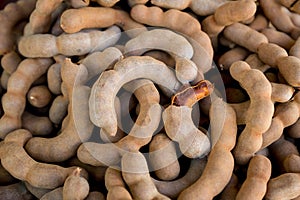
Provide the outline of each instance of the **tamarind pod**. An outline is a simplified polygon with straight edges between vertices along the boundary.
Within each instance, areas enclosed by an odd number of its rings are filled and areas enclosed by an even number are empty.
[[[226,38],[243,47],[253,52],[257,52],[258,47],[263,43],[268,43],[268,40],[266,36],[261,33],[258,32],[251,28],[246,25],[239,23],[235,23],[228,26],[224,29],[223,33]]]
[[[18,47],[21,54],[26,57],[52,57],[59,54],[62,54],[66,56],[83,55],[91,52],[98,51],[102,50],[116,43],[120,36],[120,30],[117,26],[112,26],[104,31],[92,30],[85,32],[81,32],[70,34],[63,34],[57,37],[50,34],[38,34],[26,36],[22,37],[19,42]],[[47,46],[47,48],[44,47]]]
[[[208,161],[201,176],[196,182],[180,193],[179,198],[177,198],[181,200],[186,199],[212,199],[222,191],[230,180],[233,170],[234,164],[234,160],[233,156],[231,152],[235,145],[237,130],[236,123],[236,119],[234,110],[220,98],[216,98],[218,99],[213,100],[210,110],[211,130],[211,134],[214,135],[212,143],[212,148],[210,153],[208,157]],[[223,114],[220,121],[220,119],[220,110]],[[213,180],[218,179],[217,183]],[[224,125],[220,127],[219,123]]]
[[[268,28],[266,28],[260,31],[268,38],[268,39],[270,43],[272,43],[276,44],[285,49],[288,50],[295,44],[295,40],[292,38],[287,34],[283,32],[278,31],[274,29]]]
[[[61,162],[66,160],[70,158],[76,154],[77,149],[81,143],[86,141],[90,138],[93,129],[93,125],[89,119],[88,115],[89,111],[88,104],[88,100],[90,93],[90,88],[84,85],[87,78],[87,72],[86,68],[82,65],[77,65],[71,62],[70,58],[66,58],[62,64],[62,78],[65,85],[68,97],[69,102],[68,107],[68,114],[65,118],[63,122],[61,132],[58,136],[50,138],[46,138],[36,137],[30,139],[27,143],[25,147],[28,153],[34,158],[47,162]]]
[[[173,9],[163,12],[162,8],[156,7],[147,7],[143,5],[137,5],[132,8],[130,13],[132,18],[138,22],[152,26],[156,26],[168,28],[183,34],[189,41],[193,47],[194,51],[194,54],[192,59],[195,63],[199,71],[204,73],[211,69],[212,65],[213,49],[209,38],[207,34],[201,30],[201,26],[199,22],[194,18],[190,15],[181,11]]]
[[[236,197],[237,200],[244,199],[263,199],[266,193],[267,189],[267,184],[271,176],[271,163],[269,159],[264,156],[260,155],[255,155],[250,161],[247,171],[247,177],[243,184],[242,185]]]
[[[53,124],[52,123],[48,117],[43,117],[37,116],[25,111],[22,116],[22,128],[24,128],[28,130],[35,136],[44,136],[48,135],[52,132],[53,128]]]
[[[285,173],[269,180],[267,187],[267,192],[265,196],[266,200],[286,200],[295,198],[299,196],[300,194],[299,190],[300,184],[300,174],[296,173]]]
[[[36,3],[36,0],[21,0],[16,2],[8,4],[0,13],[0,20],[2,23],[1,25],[2,27],[0,31],[0,36],[1,40],[0,47],[0,55],[3,55],[13,50],[16,45],[16,41],[17,39],[13,33],[13,29],[16,24],[20,21],[24,19],[27,19],[34,8]]]
[[[52,14],[61,4],[63,0],[50,0],[52,1],[44,0],[37,0],[36,3],[35,8],[31,14],[30,17],[29,22],[26,26],[24,30],[24,35],[31,35],[40,33],[44,33],[48,31],[50,27],[52,19]]]
[[[230,72],[233,78],[236,79],[247,92],[250,97],[250,105],[246,117],[246,126],[245,128],[239,137],[237,144],[234,150],[234,155],[237,163],[246,164],[254,154],[256,152],[260,149],[263,141],[263,133],[268,130],[271,124],[274,111],[274,105],[271,98],[272,88],[271,84],[266,78],[263,73],[258,70],[252,69],[250,67],[247,63],[242,61],[238,61],[231,65]]]
[[[98,126],[104,129],[107,134],[111,135],[115,135],[117,128],[117,124],[116,113],[112,112],[114,105],[114,98],[121,86],[130,81],[135,79],[142,78],[147,78],[155,82],[168,88],[171,92],[175,93],[176,90],[180,85],[174,74],[171,70],[167,68],[165,64],[150,57],[131,56],[120,61],[116,63],[114,70],[103,72],[92,88],[91,95],[89,101],[90,113],[90,117],[93,123]],[[137,62],[140,65],[136,65]]]
[[[125,184],[123,180],[121,171],[111,167],[110,167],[106,170],[105,177],[105,184],[107,191],[108,189],[107,200],[132,200],[131,194],[127,191]]]
[[[0,197],[1,199],[10,200],[15,200],[17,199],[22,200],[30,200],[34,198],[32,194],[28,191],[24,184],[25,183],[20,182],[4,186],[0,186]]]
[[[80,168],[76,168],[66,179],[63,186],[63,200],[75,199],[82,200],[83,200],[88,196],[90,187],[88,181],[84,178],[80,176],[80,172],[81,170]]]
[[[26,94],[30,87],[33,82],[46,72],[50,65],[51,65],[52,61],[51,59],[24,59],[19,65],[17,69],[11,76],[8,82],[7,88],[7,92],[2,98],[2,102],[4,113],[0,120],[0,137],[3,138],[11,131],[21,127],[21,117],[25,108],[26,102]]]
[[[188,187],[194,183],[201,175],[207,162],[207,157],[200,159],[192,159],[190,165],[190,166],[186,174],[182,177],[178,179],[171,181],[167,181],[157,180],[153,178],[152,179],[159,192],[173,199],[177,198],[180,193],[181,192]]]
[[[52,164],[45,163],[41,163],[37,162],[30,157],[27,153],[23,147],[24,145],[32,136],[30,132],[24,129],[19,129],[9,133],[5,138],[3,143],[0,147],[0,154],[1,162],[4,168],[12,175],[17,179],[26,181],[33,186],[48,189],[53,189],[63,184],[68,175],[73,171],[73,168],[64,168],[60,166]]]
[[[119,10],[113,8],[95,7],[83,7],[85,8],[73,9],[69,9],[62,14],[60,24],[63,30],[67,33],[74,33],[78,32],[83,29],[90,28],[104,28],[109,27],[113,25],[116,25],[123,29],[131,37],[135,37],[141,33],[148,30],[145,26],[133,20],[127,12]]]
[[[162,200],[171,199],[166,196],[159,193],[156,188],[150,176],[146,160],[143,155],[139,152],[133,153],[127,152],[127,153],[123,155],[121,162],[122,171],[122,175],[124,180],[128,186],[131,192],[133,199],[143,199],[145,200],[158,199]]]

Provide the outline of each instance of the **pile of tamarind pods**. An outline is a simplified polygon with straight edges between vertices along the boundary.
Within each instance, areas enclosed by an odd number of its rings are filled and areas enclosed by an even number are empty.
[[[0,93],[1,100],[0,123],[0,199],[85,200],[103,199],[114,200],[159,200],[170,199],[191,200],[230,199],[251,200],[277,200],[300,199],[300,40],[300,0],[130,0],[17,0],[4,5],[0,13],[0,56],[1,60]]]

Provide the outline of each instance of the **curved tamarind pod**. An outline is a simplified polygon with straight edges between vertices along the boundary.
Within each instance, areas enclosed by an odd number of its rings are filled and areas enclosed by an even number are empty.
[[[78,148],[77,153],[78,158],[83,162],[91,165],[98,166],[108,165],[109,166],[116,165],[120,160],[122,155],[127,152],[136,152],[143,146],[150,142],[153,134],[158,127],[161,119],[161,108],[159,104],[160,97],[158,92],[156,88],[153,83],[147,80],[140,79],[142,80],[136,80],[126,84],[127,89],[134,93],[139,102],[140,106],[140,111],[137,119],[135,123],[127,136],[122,138],[118,142],[114,143],[98,144],[100,143],[88,142],[84,143]]]
[[[102,74],[92,87],[92,89],[89,101],[90,117],[93,123],[98,126],[104,129],[107,134],[114,136],[117,130],[117,121],[116,114],[113,110],[114,106],[114,99],[119,89],[126,83],[132,80],[142,78],[146,78],[151,80],[156,83],[168,88],[173,94],[177,90],[180,85],[173,72],[165,64],[150,57],[131,56],[120,61],[115,64],[114,70],[106,71],[102,73]]]
[[[24,182],[25,185],[28,191],[32,194],[37,198],[39,199],[47,193],[53,190],[50,189],[47,189],[35,187],[31,185],[27,182]]]
[[[209,35],[212,40],[216,38],[223,29],[227,26],[236,22],[238,22],[246,20],[254,16],[256,11],[256,5],[254,1],[250,0],[244,0],[240,1],[229,1],[223,4],[219,7],[216,10],[213,15],[210,16],[204,19],[201,24],[202,24],[202,29]]]
[[[77,149],[81,143],[87,141],[90,137],[92,133],[93,125],[89,119],[88,115],[89,113],[88,100],[90,92],[89,87],[83,85],[87,78],[87,72],[86,68],[82,65],[77,65],[71,62],[70,58],[66,58],[62,64],[62,78],[65,85],[69,102],[68,107],[68,114],[64,120],[62,126],[61,132],[58,136],[51,138],[45,138],[35,137],[30,139],[25,146],[28,153],[33,157],[39,160],[47,162],[59,162],[64,161],[68,159],[76,154]]]
[[[24,35],[31,35],[40,33],[44,33],[48,31],[50,27],[52,19],[52,13],[60,6],[63,1],[64,0],[53,0],[49,1],[45,0],[37,0],[36,3],[35,8],[31,14],[30,17],[29,22],[26,26],[24,30]]]
[[[178,179],[171,181],[165,181],[157,180],[152,178],[156,187],[159,192],[173,199],[176,199],[180,193],[181,192],[188,187],[194,183],[201,175],[207,162],[207,158],[204,158],[200,159],[192,159],[190,165],[190,166],[186,174],[182,177]]]
[[[197,67],[190,59],[193,55],[193,49],[189,42],[185,38],[180,35],[173,32],[169,30],[161,29],[156,29],[149,31],[145,32],[134,38],[128,41],[125,46],[124,53],[126,55],[142,55],[146,51],[153,50],[151,49],[156,49],[168,52],[174,58],[175,62],[175,69],[177,78],[183,83],[187,83],[196,79],[197,75],[203,72],[198,72]],[[203,77],[203,74],[200,75]]]
[[[191,108],[195,103],[211,94],[214,88],[213,84],[212,84],[207,80],[201,80],[196,84],[192,86],[186,88],[172,96],[171,103],[171,105],[180,106],[187,106]]]
[[[124,180],[128,186],[131,192],[133,199],[142,199],[149,200],[154,199],[165,200],[170,199],[164,195],[160,194],[157,190],[150,176],[146,160],[144,156],[139,152],[134,153],[128,152],[127,153],[123,155],[121,162],[122,171],[122,175]],[[143,192],[146,191],[148,192]]]
[[[115,63],[123,58],[123,55],[121,51],[114,47],[109,47],[104,50],[105,51],[99,52],[94,52],[88,55],[83,59],[79,61],[79,63],[84,65],[86,68],[88,72],[88,80],[97,75],[100,74],[107,69],[108,69],[115,64]]]
[[[67,200],[74,199],[83,200],[88,196],[90,187],[88,182],[85,178],[80,176],[80,172],[81,170],[78,166],[66,179],[63,186],[63,200]]]
[[[211,199],[222,191],[230,180],[233,171],[234,165],[234,160],[233,156],[231,152],[235,145],[237,130],[235,113],[233,109],[220,98],[218,98],[213,101],[210,109],[211,129],[211,135],[214,135],[215,139],[210,153],[208,157],[208,161],[201,176],[197,181],[182,192],[180,194],[178,199],[182,200],[185,199]],[[220,112],[223,113],[223,119],[220,120]],[[213,180],[218,179],[217,183]],[[220,127],[220,123],[224,125]]]
[[[13,51],[10,52],[5,54],[1,59],[1,65],[4,70],[9,74],[11,74],[16,71],[16,70],[18,66],[21,62],[22,60],[20,56],[17,52]]]
[[[17,179],[26,181],[33,186],[48,189],[53,189],[63,184],[68,175],[75,169],[73,168],[64,168],[57,165],[42,163],[37,162],[30,157],[27,153],[23,147],[24,145],[32,136],[30,132],[24,129],[19,129],[9,133],[5,138],[3,142],[0,147],[0,154],[1,162],[4,168],[12,175]]]
[[[219,66],[220,64],[221,69],[225,69],[228,70],[231,65],[232,64],[236,61],[243,60],[246,58],[249,53],[246,49],[240,47],[236,47],[226,52],[222,55],[220,57],[218,61]]]
[[[165,109],[162,116],[164,123],[165,129],[168,136],[174,141],[179,142],[179,147],[182,153],[186,156],[190,158],[195,158],[203,156],[207,154],[210,150],[210,142],[208,137],[201,131],[195,126],[192,120],[191,115],[192,108],[185,106],[179,106],[171,105]]]
[[[280,138],[280,137],[283,133],[284,128],[290,126],[295,123],[298,119],[300,115],[300,93],[297,93],[292,101],[287,102],[282,104],[279,104],[276,108],[272,121],[271,125],[267,131],[263,134],[263,143],[261,148],[262,148],[266,147]]]
[[[135,37],[148,29],[143,25],[133,20],[127,12],[119,10],[113,8],[95,7],[84,7],[86,8],[74,9],[69,9],[62,14],[60,24],[63,30],[67,33],[74,33],[78,32],[83,29],[90,28],[104,28],[109,27],[113,25],[116,25],[123,29],[131,37]]]
[[[48,135],[52,132],[53,128],[53,124],[52,123],[48,117],[37,116],[25,111],[22,116],[22,128],[29,130],[32,134],[34,136],[43,136]]]
[[[16,39],[12,29],[18,22],[24,19],[27,19],[34,8],[36,3],[36,0],[21,0],[14,3],[11,3],[7,5],[6,6],[0,13],[1,28],[0,33],[1,42],[0,45],[0,55],[3,55],[13,50],[16,44]]]
[[[159,7],[147,7],[143,5],[137,5],[132,8],[130,13],[132,18],[141,23],[153,26],[165,27],[183,34],[189,41],[193,47],[194,51],[193,55],[192,60],[196,65],[198,67],[198,71],[205,73],[211,69],[212,65],[213,54],[213,50],[210,39],[206,33],[201,30],[201,26],[198,20],[186,13],[178,10],[172,9],[165,12]]]
[[[4,138],[9,132],[18,128],[21,128],[21,117],[25,108],[26,102],[26,94],[30,87],[33,82],[46,72],[50,65],[51,65],[52,61],[51,59],[24,59],[19,65],[17,69],[11,76],[8,82],[7,92],[2,98],[2,103],[4,114],[0,120],[0,138]]]
[[[272,88],[270,82],[266,78],[262,72],[258,70],[252,69],[250,67],[247,63],[242,61],[238,61],[231,65],[230,72],[233,78],[238,81],[241,85],[247,92],[250,97],[250,105],[246,117],[246,126],[245,128],[239,137],[237,144],[234,150],[234,155],[237,163],[242,164],[246,164],[254,154],[256,152],[260,149],[263,141],[263,133],[268,130],[271,124],[274,111],[274,105],[271,99]]]
[[[127,191],[125,184],[123,180],[122,175],[120,171],[111,167],[110,167],[106,170],[105,177],[105,184],[107,191],[108,189],[107,200],[132,200],[131,194]]]
[[[52,93],[57,95],[61,94],[61,82],[62,84],[61,75],[61,64],[57,62],[53,64],[49,67],[49,68],[47,72],[47,84],[49,89]]]
[[[102,50],[116,43],[120,36],[120,30],[117,26],[112,26],[104,31],[92,30],[85,32],[80,32],[72,34],[63,34],[57,37],[50,34],[38,34],[26,36],[22,37],[19,42],[18,47],[20,52],[23,56],[30,57],[52,57],[59,54],[62,54],[66,56],[83,55],[91,52],[98,51]],[[47,48],[44,47],[47,46]]]
[[[300,196],[300,190],[299,192],[300,182],[300,174],[298,173],[285,173],[269,180],[267,187],[267,192],[265,196],[265,199],[270,200],[286,200],[295,198],[299,196]]]
[[[261,155],[255,155],[250,161],[247,172],[247,177],[243,184],[242,185],[236,197],[237,200],[242,200],[263,199],[266,193],[267,189],[267,184],[271,176],[271,164],[270,160],[266,157]]]

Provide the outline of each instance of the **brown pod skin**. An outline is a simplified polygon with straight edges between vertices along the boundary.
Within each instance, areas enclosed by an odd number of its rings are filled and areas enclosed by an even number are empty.
[[[22,128],[24,128],[28,130],[35,136],[45,136],[50,134],[53,130],[53,125],[49,118],[48,117],[38,116],[32,114],[26,111],[25,111],[22,116]]]
[[[263,199],[267,189],[267,182],[269,181],[271,174],[271,163],[267,157],[260,155],[255,155],[250,161],[247,172],[247,177],[243,184],[242,185],[236,197],[236,200],[248,200],[259,199]]]
[[[237,176],[233,173],[229,183],[227,185],[224,189],[220,195],[220,200],[230,200],[235,199],[237,194],[239,190],[239,181]]]
[[[293,125],[287,128],[287,133],[290,137],[295,138],[300,138],[300,117]]]
[[[160,133],[160,134],[155,135],[150,143],[149,148],[149,157],[150,163],[152,167],[155,172],[156,176],[162,180],[172,180],[176,178],[179,174],[180,172],[180,166],[177,157],[175,145],[172,140],[167,137],[164,133]]]
[[[228,70],[231,65],[232,64],[236,61],[244,60],[247,56],[250,53],[247,50],[241,47],[236,47],[226,52],[219,58],[218,63],[222,69]]]
[[[35,86],[30,89],[27,94],[27,99],[30,104],[35,107],[40,108],[44,107],[48,105],[52,99],[52,95],[47,86],[43,85],[38,85],[40,86]]]
[[[32,200],[34,197],[27,189],[22,181],[17,183],[5,186],[0,186],[0,199],[7,200]]]

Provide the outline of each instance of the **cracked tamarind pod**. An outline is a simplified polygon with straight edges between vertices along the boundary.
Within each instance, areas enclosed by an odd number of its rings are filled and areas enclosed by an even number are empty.
[[[197,84],[193,86],[184,89],[178,92],[172,97],[172,101],[170,106],[164,110],[162,117],[164,122],[166,133],[172,140],[178,142],[181,152],[186,156],[190,158],[195,158],[200,157],[205,155],[209,152],[211,145],[208,137],[194,125],[191,115],[192,110],[192,106],[199,100],[211,94],[213,86],[210,82],[206,80],[202,80]]]
[[[211,136],[212,148],[208,156],[208,160],[206,165],[201,176],[197,181],[182,192],[180,194],[178,199],[182,200],[185,199],[212,199],[222,191],[230,180],[233,172],[234,166],[234,160],[233,156],[231,152],[235,145],[237,131],[236,118],[235,111],[226,103],[220,98],[218,98],[213,100],[210,110],[209,114],[211,126]],[[222,124],[220,128],[220,123]],[[214,180],[218,180],[217,182]]]
[[[70,58],[66,58],[62,64],[62,75],[63,83],[65,86],[69,103],[68,106],[68,114],[65,118],[62,125],[61,132],[58,136],[51,138],[33,137],[26,143],[25,148],[32,157],[47,162],[61,162],[70,158],[76,154],[76,151],[80,144],[88,140],[92,134],[93,126],[88,116],[89,112],[88,104],[88,100],[90,92],[90,88],[84,85],[87,78],[87,69],[82,65],[77,65],[71,62]]]
[[[4,138],[9,132],[16,129],[21,128],[22,124],[21,121],[21,117],[24,111],[26,104],[26,94],[33,82],[46,72],[49,67],[52,63],[52,59],[24,59],[19,65],[17,69],[11,76],[8,82],[7,90],[6,94],[3,95],[2,99],[2,103],[4,114],[0,120],[0,138]]]
[[[145,158],[142,153],[138,152],[127,152],[127,153],[123,155],[121,162],[122,175],[125,182],[128,186],[132,195],[133,199],[138,199],[149,200],[153,199],[162,200],[166,200],[171,199],[166,196],[158,192],[158,191],[150,176],[148,167],[147,162]]]
[[[110,166],[115,165],[120,162],[121,157],[124,153],[129,152],[135,152],[150,142],[154,132],[158,128],[161,118],[161,108],[159,104],[160,98],[159,93],[153,83],[148,80],[135,80],[129,83],[127,83],[125,87],[132,93],[135,95],[139,102],[140,106],[140,111],[138,117],[135,122],[128,135],[124,137],[115,143],[109,143],[101,144],[93,142],[85,142],[78,148],[77,153],[78,158],[84,163],[96,166],[101,166],[105,165]]]
[[[130,13],[132,18],[137,21],[144,24],[157,27],[164,27],[180,33],[186,37],[193,47],[194,52],[192,60],[196,65],[199,73],[205,73],[210,70],[212,66],[213,54],[213,50],[210,39],[206,33],[201,30],[201,26],[198,20],[193,17],[187,13],[174,9],[168,10],[164,12],[161,8],[157,7],[147,7],[143,5],[136,5],[131,9]]]
[[[74,9],[69,9],[64,12],[61,17],[60,25],[66,33],[74,33],[78,32],[83,29],[94,28],[104,28],[109,27],[113,25],[117,25],[118,26],[125,31],[126,34],[131,37],[135,37],[143,32],[147,31],[147,28],[143,25],[133,20],[127,12],[120,10],[112,8],[96,7],[84,7],[86,8]]]
[[[263,199],[266,193],[267,189],[267,184],[271,176],[271,164],[270,160],[266,157],[261,155],[256,155],[250,160],[249,165],[247,171],[247,177],[245,181],[243,183],[236,197],[237,200],[244,200]]]
[[[105,184],[106,188],[108,191],[107,196],[107,200],[132,200],[131,194],[127,191],[126,186],[122,177],[122,172],[113,167],[109,167],[106,171],[105,176]]]
[[[41,57],[52,57],[57,55],[62,54],[66,56],[83,55],[88,53],[102,50],[106,48],[115,44],[119,40],[120,34],[120,30],[117,26],[113,26],[103,31],[95,30],[90,30],[85,32],[81,32],[70,34],[63,34],[56,36],[49,34],[37,34],[25,36],[21,38],[18,44],[19,51],[23,56],[32,58]],[[47,46],[47,48],[44,47]]]
[[[93,85],[89,101],[90,115],[91,121],[97,126],[102,128],[109,135],[114,136],[117,131],[117,119],[116,114],[114,110],[114,103],[115,97],[120,88],[126,83],[133,80],[143,78],[149,79],[156,83],[165,87],[169,89],[173,94],[181,85],[176,78],[173,71],[166,66],[165,64],[150,57],[144,56],[131,56],[120,61],[115,64],[114,70],[105,71]]]
[[[261,71],[253,69],[245,62],[241,61],[237,61],[231,65],[230,69],[230,73],[234,79],[238,81],[242,87],[246,90],[250,98],[250,104],[246,116],[246,126],[239,137],[237,144],[234,150],[234,156],[238,164],[247,164],[251,157],[260,149],[263,142],[263,138],[262,134],[268,130],[271,124],[274,111],[274,105],[271,99],[272,87],[270,83]]]
[[[33,10],[35,6],[36,2],[36,0],[20,0],[18,1],[13,3],[7,4],[5,8],[2,10],[0,12],[1,29],[0,34],[1,41],[0,46],[0,55],[3,55],[10,52],[10,51],[14,50],[16,43],[16,39],[13,33],[13,29],[16,24],[21,21],[28,18],[30,14]]]
[[[192,47],[188,41],[184,37],[169,30],[163,29],[156,29],[142,33],[137,37],[130,40],[125,44],[124,55],[126,56],[133,55],[138,56],[136,55],[141,55],[147,51],[152,50],[159,50],[167,52],[174,58],[175,62],[175,70],[177,79],[183,83],[187,83],[192,81],[196,79],[198,73],[197,66],[189,59],[192,58],[194,52]],[[203,74],[201,74],[201,78],[203,79]]]
[[[40,163],[32,159],[27,153],[23,147],[24,145],[32,136],[30,132],[24,129],[19,129],[9,133],[5,138],[3,142],[0,147],[0,153],[1,163],[6,170],[12,175],[16,178],[20,180],[26,181],[33,186],[48,189],[53,189],[63,184],[68,175],[71,174],[74,168],[64,168],[57,165],[44,163]]]

